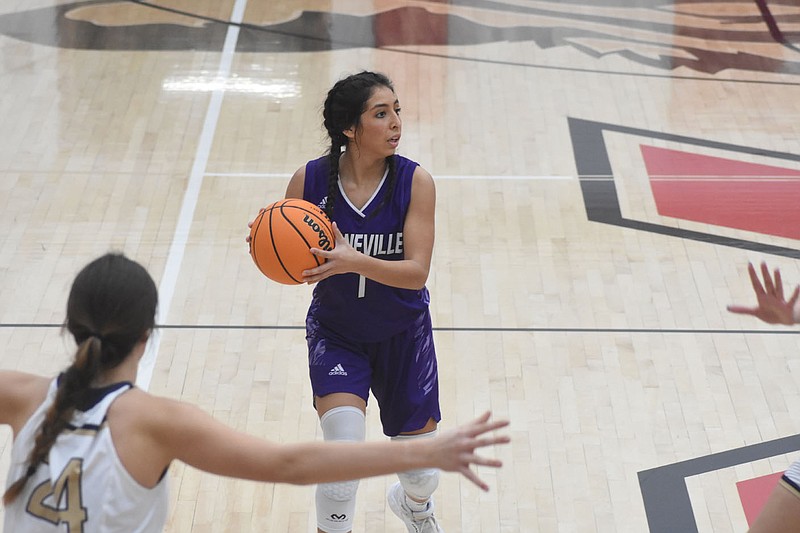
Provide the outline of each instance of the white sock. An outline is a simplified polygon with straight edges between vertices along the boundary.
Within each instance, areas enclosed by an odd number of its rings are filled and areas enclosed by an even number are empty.
[[[429,501],[423,502],[418,502],[414,500],[407,495],[405,497],[406,503],[410,509],[414,512],[421,512],[427,510]]]

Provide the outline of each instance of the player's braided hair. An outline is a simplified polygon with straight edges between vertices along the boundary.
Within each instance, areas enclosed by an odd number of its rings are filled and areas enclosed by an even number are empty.
[[[114,368],[122,363],[138,342],[143,339],[154,326],[157,301],[157,289],[151,277],[141,265],[119,254],[108,254],[95,260],[81,270],[73,283],[68,300],[65,327],[74,338],[78,346],[73,363],[60,375],[55,400],[46,413],[27,461],[28,467],[24,475],[9,486],[3,497],[4,504],[8,505],[17,498],[37,469],[46,459],[59,434],[70,426],[70,422],[77,407],[85,401],[92,385],[103,372]]]
[[[348,139],[343,132],[352,127],[359,128],[361,115],[365,110],[366,105],[375,88],[381,86],[394,90],[391,80],[386,76],[380,73],[364,71],[339,80],[329,91],[324,104],[323,113],[324,125],[331,140],[331,146],[328,154],[329,164],[328,191],[325,213],[332,218],[338,183],[339,169],[339,159],[343,148],[347,145]],[[387,198],[391,196],[395,182],[396,172],[395,157],[390,155],[387,159],[388,173],[388,191],[375,213],[385,204]]]

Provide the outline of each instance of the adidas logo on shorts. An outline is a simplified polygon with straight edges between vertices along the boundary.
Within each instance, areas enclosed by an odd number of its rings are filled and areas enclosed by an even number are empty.
[[[336,366],[332,368],[329,372],[329,376],[337,375],[346,376],[348,375],[341,364],[337,364]]]

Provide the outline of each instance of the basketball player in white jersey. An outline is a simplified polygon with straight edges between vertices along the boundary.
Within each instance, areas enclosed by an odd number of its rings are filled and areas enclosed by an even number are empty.
[[[143,267],[119,254],[108,254],[90,263],[76,276],[68,300],[65,326],[78,345],[73,363],[55,379],[18,372],[0,372],[0,423],[11,426],[15,438],[3,501],[6,506],[4,532],[132,533],[162,531],[169,511],[165,472],[174,459],[210,473],[253,480],[305,484],[341,481],[420,468],[438,468],[461,473],[485,490],[486,486],[470,468],[471,464],[499,467],[501,462],[475,455],[476,448],[509,442],[506,436],[481,436],[508,423],[490,420],[488,413],[471,423],[432,439],[407,442],[277,444],[237,432],[189,404],[151,395],[132,385],[149,335],[154,327],[158,291],[152,279]]]
[[[792,325],[800,323],[800,286],[796,287],[788,299],[785,298],[782,277],[777,268],[772,275],[766,264],[761,263],[763,285],[753,264],[748,264],[748,271],[757,300],[757,305],[753,307],[735,305],[727,306],[730,312],[750,315],[770,324]],[[783,475],[778,484],[771,493],[761,512],[751,526],[750,533],[782,533],[800,531],[800,460],[796,460]]]

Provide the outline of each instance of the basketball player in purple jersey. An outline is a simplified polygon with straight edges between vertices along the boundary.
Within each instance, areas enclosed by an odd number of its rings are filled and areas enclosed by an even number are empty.
[[[417,439],[435,436],[440,418],[437,365],[429,309],[429,294],[425,286],[429,272],[434,240],[435,187],[431,175],[414,162],[395,153],[402,134],[399,102],[390,79],[380,73],[362,72],[338,81],[329,91],[323,109],[324,124],[332,143],[328,155],[309,162],[294,173],[287,188],[287,198],[302,198],[324,209],[333,222],[337,242],[333,251],[312,250],[327,262],[304,273],[306,283],[317,283],[307,317],[306,329],[312,389],[325,440],[359,441],[365,439],[365,412],[370,388],[378,402],[384,433],[393,439]],[[433,468],[399,473],[399,480],[388,493],[389,506],[405,523],[410,533],[442,532],[436,521],[431,497],[438,484],[439,471]],[[316,499],[319,532],[351,532],[358,481],[318,485]]]

